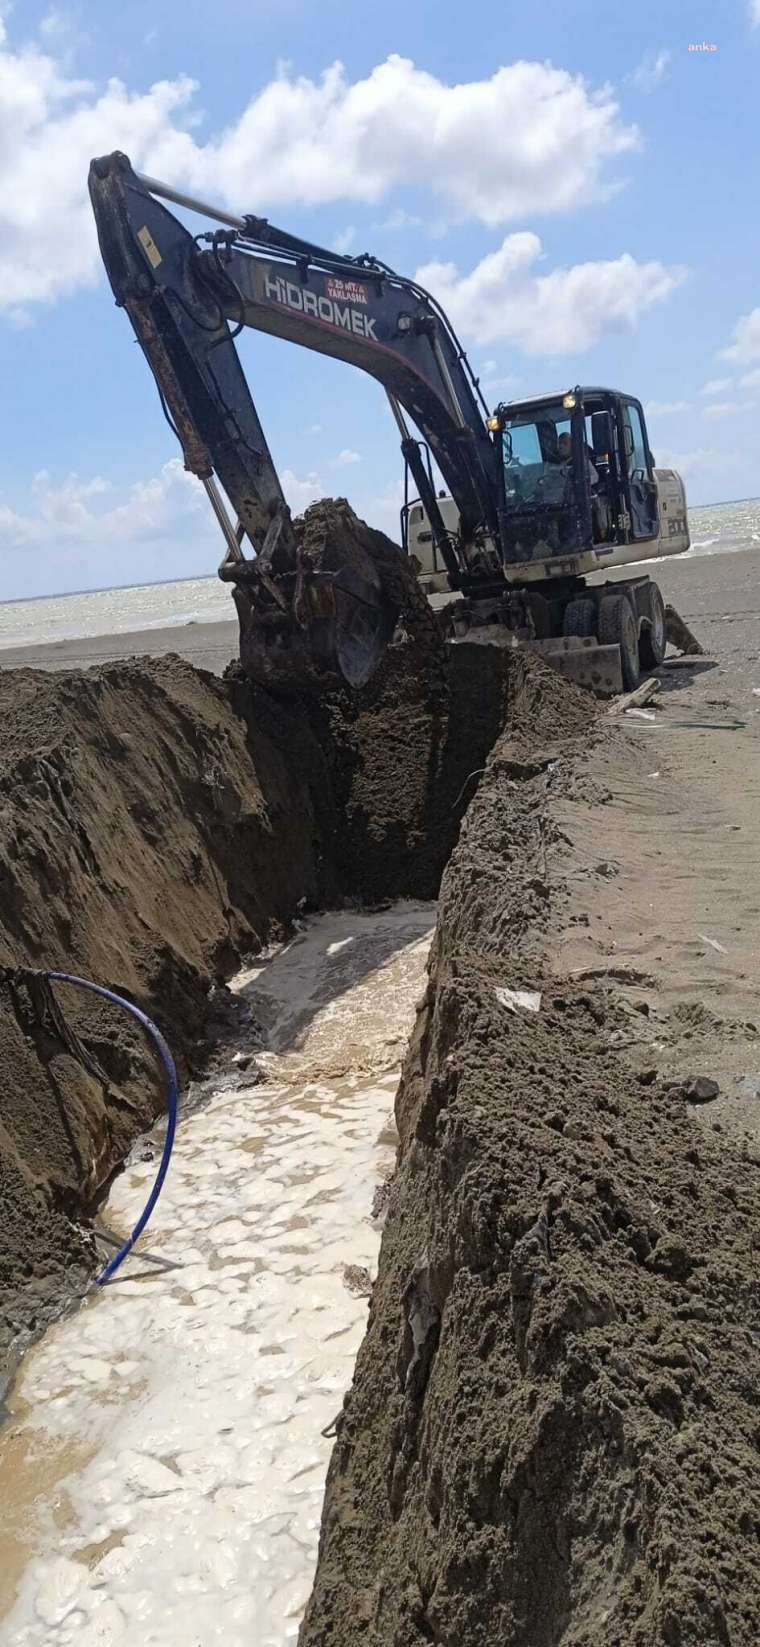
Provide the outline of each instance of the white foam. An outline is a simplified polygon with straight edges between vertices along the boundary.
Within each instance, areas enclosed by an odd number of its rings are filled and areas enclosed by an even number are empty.
[[[369,1217],[373,1184],[393,1159],[388,1121],[397,1082],[396,1051],[408,1034],[423,973],[432,918],[430,907],[405,905],[378,916],[324,916],[281,954],[241,978],[241,988],[266,1004],[278,1053],[268,1052],[269,1082],[241,1091],[222,1090],[182,1122],[171,1170],[149,1238],[150,1247],[184,1266],[178,1271],[151,1270],[136,1253],[117,1282],[52,1331],[29,1359],[14,1399],[23,1414],[10,1429],[33,1446],[88,1445],[91,1459],[45,1496],[25,1534],[31,1549],[15,1604],[0,1630],[7,1647],[124,1647],[128,1644],[279,1647],[294,1641],[313,1575],[326,1465],[332,1443],[321,1435],[339,1411],[366,1320],[366,1301],[349,1293],[342,1274],[347,1263],[373,1268],[379,1237]],[[110,1225],[127,1230],[141,1206],[153,1168],[140,1163],[117,1180],[107,1212]],[[23,1498],[23,1482],[15,1481],[11,1495]],[[346,1063],[356,1053],[360,1073]]]

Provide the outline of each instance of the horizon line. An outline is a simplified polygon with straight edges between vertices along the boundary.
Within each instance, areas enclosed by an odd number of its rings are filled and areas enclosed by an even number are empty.
[[[0,606],[35,602],[45,600],[76,598],[86,595],[101,593],[126,592],[132,589],[169,587],[175,584],[197,581],[217,581],[218,573],[203,573],[199,572],[151,581],[141,580],[133,583],[86,587],[72,590],[59,590],[41,594],[0,598]],[[707,509],[757,501],[760,502],[760,497],[752,496],[724,499],[693,506],[694,509]]]

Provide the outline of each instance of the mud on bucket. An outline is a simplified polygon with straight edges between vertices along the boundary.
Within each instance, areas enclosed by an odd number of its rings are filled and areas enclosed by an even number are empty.
[[[315,505],[296,525],[299,537],[297,569],[276,579],[282,606],[263,602],[259,591],[237,585],[234,597],[240,623],[240,661],[248,677],[263,685],[290,690],[345,683],[354,689],[363,686],[375,670],[394,631],[401,607],[390,593],[380,568],[390,552],[395,560],[401,551],[358,519],[349,507]]]

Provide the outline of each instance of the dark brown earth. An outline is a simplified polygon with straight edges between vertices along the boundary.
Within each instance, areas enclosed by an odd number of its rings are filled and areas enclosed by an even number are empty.
[[[608,987],[559,972],[556,937],[581,915],[575,888],[580,859],[568,825],[575,806],[583,820],[593,799],[601,813],[585,855],[592,870],[604,823],[604,796],[594,776],[597,760],[622,733],[601,720],[590,726],[587,702],[532,663],[513,665],[510,727],[498,740],[443,879],[426,1004],[419,1015],[396,1104],[401,1144],[366,1337],[343,1411],[329,1474],[316,1584],[300,1637],[301,1647],[511,1647],[752,1647],[760,1638],[760,1489],[758,1485],[760,1345],[758,1162],[731,1136],[708,1140],[697,1112],[672,1085],[672,1061],[660,1077],[654,1051],[646,1068],[626,1055],[631,1013]],[[540,1011],[508,1010],[498,990],[541,990]],[[625,866],[625,837],[616,833],[615,856]]]
[[[754,1647],[760,1637],[758,1148],[724,1102],[723,1086],[748,1068],[758,1034],[748,1002],[756,964],[745,918],[753,899],[751,720],[758,651],[731,656],[728,680],[706,673],[663,689],[662,725],[609,722],[537,662],[464,646],[424,664],[412,641],[399,645],[363,694],[278,702],[234,679],[221,683],[170,657],[59,675],[0,674],[0,1150],[2,1330],[6,1342],[83,1285],[94,1263],[85,1219],[102,1183],[161,1100],[144,1049],[114,1017],[68,998],[57,1022],[33,972],[57,964],[121,987],[158,1019],[188,1070],[201,1067],[236,958],[286,930],[298,910],[333,901],[435,894],[447,857],[429,986],[406,1061],[397,1107],[401,1144],[366,1337],[341,1419],[329,1477],[316,1582],[301,1647],[713,1647]],[[723,1095],[715,1103],[689,1104],[689,1082],[717,1071]],[[504,990],[541,991],[537,1013],[505,998]],[[719,742],[738,717],[747,742]]]
[[[492,654],[477,645],[459,645],[446,650],[444,665],[433,662],[411,640],[392,649],[366,688],[359,694],[341,693],[306,705],[309,722],[328,761],[334,801],[332,859],[339,869],[342,890],[371,902],[408,895],[426,899],[437,896],[441,874],[457,838],[461,817],[475,790],[488,755],[507,715],[508,653]]]
[[[200,1070],[228,1003],[224,983],[242,956],[285,934],[298,913],[350,898],[433,897],[473,787],[467,776],[483,764],[506,713],[506,665],[490,666],[482,648],[459,647],[448,662],[406,640],[393,649],[364,693],[280,701],[236,678],[224,683],[171,656],[58,674],[27,670],[0,673],[0,1280],[0,1349],[39,1327],[51,1305],[61,1307],[80,1294],[96,1258],[86,1219],[135,1136],[159,1110],[164,1098],[140,1032],[116,1009],[59,984],[60,1015],[35,973],[56,968],[93,979],[125,994],[157,1020],[186,1074]]]
[[[241,953],[281,933],[300,899],[319,901],[324,890],[315,856],[321,769],[312,743],[297,761],[299,729],[268,703],[248,726],[233,712],[225,686],[174,658],[138,665],[115,664],[83,674],[7,673],[0,679],[0,1183],[4,1212],[0,1234],[0,1345],[36,1323],[41,1305],[62,1278],[61,1301],[78,1288],[92,1263],[92,1243],[74,1217],[91,1205],[133,1138],[162,1103],[151,1061],[122,1013],[58,985],[66,1023],[57,1025],[24,969],[56,968],[83,975],[120,990],[157,1018],[186,1068],[198,1061],[212,984],[222,982]],[[86,1065],[65,1025],[84,1039]]]

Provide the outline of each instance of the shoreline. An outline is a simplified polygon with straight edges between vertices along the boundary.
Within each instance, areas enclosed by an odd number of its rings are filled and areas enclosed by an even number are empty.
[[[199,668],[221,675],[229,662],[237,656],[238,624],[234,616],[228,620],[202,623],[188,622],[155,628],[62,639],[51,642],[28,644],[0,649],[0,669],[36,668],[54,671],[86,668],[138,656],[154,658],[174,653]]]
[[[233,606],[231,618],[198,623],[193,620],[165,626],[23,644],[0,648],[0,670],[31,668],[54,670],[80,669],[137,656],[155,658],[172,653],[211,673],[222,675],[228,663],[237,658],[238,628]],[[753,622],[760,616],[760,546],[726,553],[667,558],[643,567],[661,587],[665,599],[675,605],[687,622]],[[634,566],[594,575],[594,581],[623,578],[637,573]],[[705,647],[717,647],[720,631],[711,629],[707,636],[700,636]],[[749,629],[741,641],[750,641]]]

